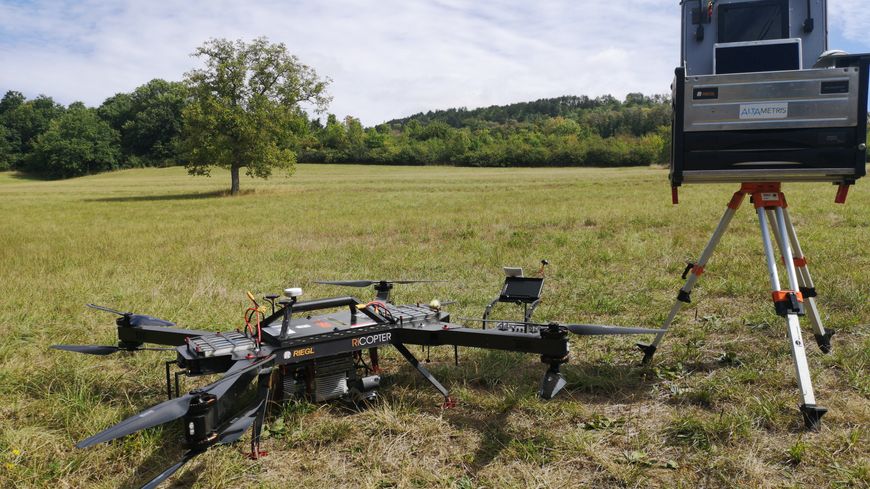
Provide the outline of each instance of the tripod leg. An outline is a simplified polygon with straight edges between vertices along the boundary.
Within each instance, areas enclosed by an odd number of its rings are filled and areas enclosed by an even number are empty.
[[[638,348],[644,353],[643,364],[649,364],[657,348],[676,316],[684,305],[691,302],[691,293],[716,247],[729,226],[731,221],[746,195],[741,192],[736,192],[729,203],[723,216],[696,264],[689,264],[683,276],[686,281],[684,285],[680,290],[674,303],[661,329],[665,330],[657,335],[651,345],[637,344]]]
[[[815,299],[817,295],[813,281],[809,271],[806,258],[800,246],[795,229],[791,221],[787,208],[782,209],[785,226],[794,255],[794,263],[798,273],[799,284],[802,295],[807,306],[807,311],[813,330],[816,341],[820,349],[824,353],[829,353],[831,350],[831,338],[835,332],[833,329],[825,329],[822,322]]]
[[[800,408],[806,426],[810,429],[817,429],[820,425],[820,419],[827,410],[816,405],[805,349],[800,330],[799,315],[803,314],[802,300],[796,292],[798,287],[797,275],[792,258],[791,248],[788,241],[780,239],[781,253],[784,258],[786,271],[791,290],[785,291],[781,290],[774,252],[768,227],[768,220],[767,213],[763,207],[758,207],[757,211],[775,306],[778,315],[782,316],[786,319],[791,350],[802,400]],[[772,224],[776,226],[778,235],[782,237],[787,235],[781,207],[775,207],[775,215],[776,219]]]

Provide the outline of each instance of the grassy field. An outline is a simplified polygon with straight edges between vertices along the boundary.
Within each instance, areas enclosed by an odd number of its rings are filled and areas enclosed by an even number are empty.
[[[391,278],[443,278],[450,282],[397,288],[396,301],[456,300],[455,316],[479,315],[500,286],[502,264],[534,269],[542,257],[552,262],[537,319],[656,326],[663,320],[678,290],[683,266],[701,251],[736,186],[695,186],[681,191],[682,204],[672,207],[664,169],[483,169],[300,165],[294,177],[242,182],[243,196],[223,197],[229,175],[193,179],[177,168],[134,170],[57,182],[29,181],[7,173],[0,180],[0,487],[137,487],[180,458],[180,427],[169,425],[86,450],[73,449],[73,443],[163,399],[161,352],[95,357],[48,350],[51,343],[114,344],[113,316],[83,307],[87,301],[168,318],[188,327],[223,331],[240,325],[246,290],[264,293],[300,285],[308,298],[347,294],[348,290],[313,284],[314,279]],[[461,403],[455,409],[441,410],[439,396],[390,350],[384,354],[387,374],[380,404],[355,414],[335,405],[292,404],[274,410],[264,459],[250,462],[236,445],[214,449],[179,472],[170,485],[204,487],[869,487],[870,473],[870,182],[859,182],[845,207],[833,204],[834,188],[823,184],[786,186],[793,217],[816,279],[824,320],[837,331],[832,355],[822,355],[804,329],[818,402],[830,409],[820,433],[804,433],[797,409],[798,395],[783,321],[773,314],[757,223],[748,204],[740,211],[692,298],[649,368],[641,368],[633,338],[572,338],[572,362],[564,368],[569,385],[557,399],[545,403],[534,396],[544,368],[534,356],[464,350],[461,366],[452,366],[452,348],[433,349],[430,367]]]

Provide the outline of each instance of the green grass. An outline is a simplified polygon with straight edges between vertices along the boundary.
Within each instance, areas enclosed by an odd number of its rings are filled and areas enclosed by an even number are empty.
[[[136,487],[179,458],[180,427],[169,425],[86,450],[73,449],[74,443],[162,399],[162,353],[99,358],[48,350],[50,343],[114,343],[113,317],[82,307],[87,301],[151,314],[191,327],[223,331],[240,325],[247,289],[259,294],[301,285],[307,298],[345,294],[350,291],[312,283],[317,279],[385,278],[442,278],[451,282],[397,288],[396,301],[456,300],[455,316],[478,316],[499,287],[502,264],[534,269],[542,257],[552,262],[537,319],[655,326],[663,320],[678,290],[685,261],[697,258],[737,185],[685,187],[681,205],[672,207],[665,171],[658,169],[493,169],[299,165],[295,177],[243,182],[243,196],[223,197],[229,176],[221,173],[210,179],[189,177],[179,168],[133,170],[57,182],[40,182],[0,172],[0,477],[0,487]],[[461,402],[456,409],[441,410],[439,396],[391,351],[385,351],[382,403],[357,414],[332,405],[292,404],[275,411],[264,447],[272,454],[256,462],[243,458],[238,447],[221,447],[191,463],[174,478],[174,485],[201,487],[760,487],[870,487],[870,336],[870,184],[860,181],[844,207],[833,204],[834,187],[795,183],[786,187],[796,227],[810,261],[825,322],[837,330],[832,355],[821,355],[804,328],[818,402],[830,409],[820,433],[803,433],[797,410],[798,396],[783,321],[773,314],[757,224],[749,204],[742,209],[651,368],[641,368],[633,338],[573,338],[571,363],[564,368],[569,385],[557,399],[545,403],[534,396],[544,368],[534,356],[463,349],[461,366],[452,367],[452,348],[433,349],[430,367]],[[494,317],[515,312],[497,307]]]

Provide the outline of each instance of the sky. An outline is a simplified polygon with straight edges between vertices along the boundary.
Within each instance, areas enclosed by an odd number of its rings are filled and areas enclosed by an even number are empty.
[[[266,36],[273,42],[283,42],[301,61],[332,80],[329,91],[333,98],[328,111],[341,117],[352,115],[370,125],[428,110],[501,104],[565,95],[613,95],[621,99],[629,92],[667,93],[679,55],[679,0],[264,0],[234,1],[46,0],[26,1],[0,0],[0,93],[15,89],[30,97],[45,93],[64,105],[78,100],[95,107],[117,92],[129,92],[152,79],[183,80],[184,73],[201,65],[190,53],[209,38],[245,39]],[[830,47],[853,52],[870,52],[870,11],[865,0],[829,0]]]

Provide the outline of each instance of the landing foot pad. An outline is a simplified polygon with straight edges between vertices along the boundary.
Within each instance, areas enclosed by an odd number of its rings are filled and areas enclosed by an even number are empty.
[[[835,330],[831,329],[827,329],[824,335],[815,335],[816,341],[820,349],[824,353],[830,353],[832,348],[831,343],[831,337],[835,334]]]
[[[567,383],[562,374],[558,371],[548,370],[545,374],[542,380],[539,392],[539,396],[543,399],[547,400],[551,399],[564,388]]]
[[[800,410],[807,429],[813,431],[817,431],[821,426],[821,417],[828,411],[827,408],[810,404],[805,404],[800,406]]]
[[[247,453],[247,458],[252,460],[256,460],[260,458],[265,457],[269,455],[268,451],[260,450],[258,450]]]
[[[642,365],[647,365],[651,363],[653,356],[657,349],[656,345],[647,345],[639,343],[635,345],[645,354],[642,360]]]

